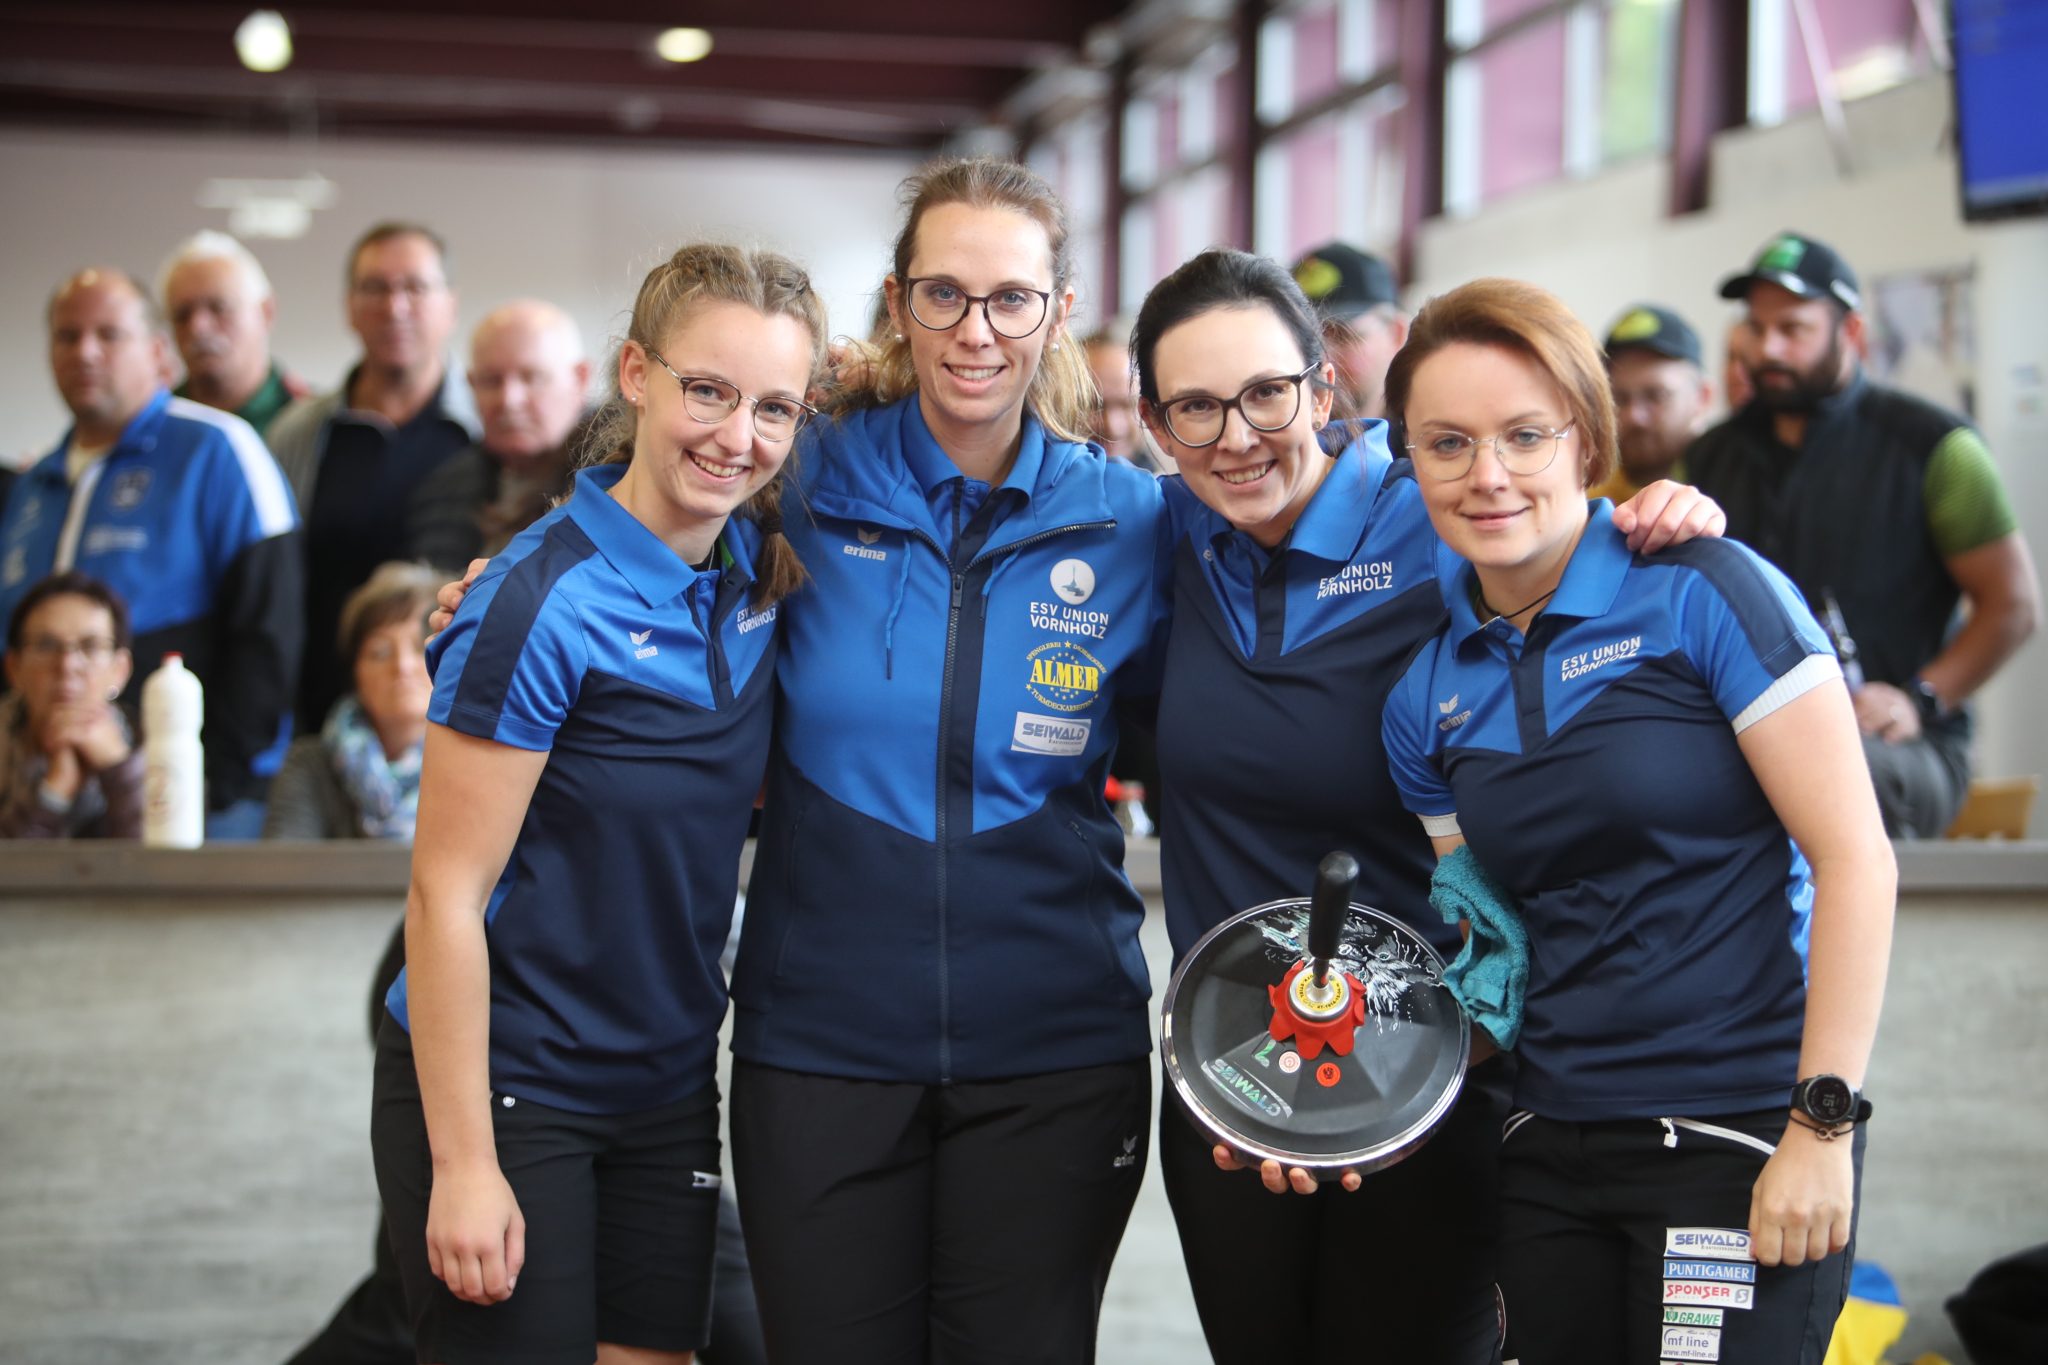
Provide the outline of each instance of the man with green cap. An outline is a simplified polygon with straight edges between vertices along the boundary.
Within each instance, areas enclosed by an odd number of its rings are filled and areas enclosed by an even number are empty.
[[[1393,271],[1381,257],[1335,241],[1314,249],[1294,264],[1292,275],[1321,317],[1328,357],[1337,368],[1338,392],[1334,418],[1384,417],[1384,381],[1388,366],[1407,338],[1408,314],[1400,308],[1399,291]]]
[[[1703,369],[1701,344],[1696,331],[1674,312],[1655,304],[1640,304],[1623,313],[1610,328],[1604,343],[1611,389],[1616,409],[1619,462],[1613,475],[1589,492],[1590,497],[1608,497],[1618,506],[1658,479],[1684,480],[1683,452],[1704,429],[1714,390]]]

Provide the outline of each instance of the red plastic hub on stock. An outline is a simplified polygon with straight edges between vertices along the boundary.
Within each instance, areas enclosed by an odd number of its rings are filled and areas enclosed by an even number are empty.
[[[1326,1045],[1338,1056],[1349,1056],[1354,1046],[1355,1032],[1364,1022],[1364,988],[1354,977],[1331,967],[1322,986],[1317,987],[1308,961],[1297,962],[1279,984],[1266,988],[1275,1010],[1269,1033],[1276,1040],[1294,1039],[1303,1061],[1315,1061]]]

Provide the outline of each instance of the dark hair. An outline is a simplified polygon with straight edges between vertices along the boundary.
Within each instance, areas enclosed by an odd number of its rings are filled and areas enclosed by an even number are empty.
[[[720,244],[689,244],[647,274],[635,300],[625,340],[659,352],[664,340],[699,302],[736,302],[767,316],[791,317],[805,328],[812,345],[812,368],[806,387],[821,375],[830,341],[825,307],[802,267],[781,254]],[[757,610],[796,591],[806,574],[796,551],[783,534],[780,502],[785,478],[794,472],[797,456],[794,447],[781,470],[737,511],[756,522],[764,538],[752,601]],[[619,393],[616,351],[609,372],[607,399],[591,421],[581,464],[630,463],[638,428],[638,411]]]
[[[448,274],[448,256],[446,244],[439,234],[420,224],[398,220],[386,220],[375,224],[358,237],[350,250],[347,258],[345,282],[351,286],[355,283],[355,267],[363,251],[372,246],[398,237],[413,236],[423,239],[433,247],[445,278]]]
[[[908,279],[920,224],[928,211],[951,204],[1008,210],[1032,219],[1046,232],[1050,249],[1054,299],[1047,319],[1051,343],[1060,341],[1057,299],[1070,285],[1075,274],[1066,208],[1052,187],[1030,167],[1002,158],[979,156],[934,161],[904,181],[899,194],[905,205],[905,220],[894,247],[892,273],[898,282]],[[1100,399],[1082,349],[1071,345],[1043,351],[1027,392],[1027,404],[1047,430],[1061,440],[1085,441]],[[864,378],[839,399],[853,406],[893,402],[917,390],[917,380],[908,338],[898,335],[887,338],[877,347],[850,347],[865,356]]]
[[[369,635],[395,623],[407,620],[419,628],[424,638],[426,616],[434,608],[441,575],[421,564],[391,560],[378,566],[368,579],[347,597],[340,612],[337,637],[341,657],[352,669]]]
[[[1156,404],[1159,395],[1154,360],[1157,344],[1166,331],[1197,316],[1219,309],[1265,307],[1272,311],[1294,337],[1307,364],[1320,366],[1325,358],[1322,331],[1317,312],[1288,271],[1268,258],[1229,248],[1211,248],[1191,258],[1154,286],[1147,294],[1130,335],[1130,351],[1138,376],[1140,396]]]
[[[1411,322],[1408,339],[1389,367],[1385,389],[1387,415],[1396,427],[1396,443],[1405,442],[1406,410],[1415,370],[1437,350],[1459,343],[1496,346],[1521,355],[1539,367],[1559,390],[1582,437],[1581,478],[1588,488],[1607,479],[1618,459],[1617,421],[1603,352],[1589,330],[1558,297],[1537,286],[1516,280],[1489,278],[1471,282],[1429,301]]]
[[[6,641],[10,653],[21,648],[28,620],[36,610],[51,599],[63,596],[77,596],[87,599],[106,610],[110,617],[116,649],[128,649],[131,644],[129,613],[124,601],[113,589],[99,579],[75,570],[67,570],[46,577],[31,586],[18,602],[8,622]]]

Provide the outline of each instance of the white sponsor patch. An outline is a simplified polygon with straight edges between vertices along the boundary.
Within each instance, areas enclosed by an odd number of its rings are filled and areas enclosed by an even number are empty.
[[[1717,1328],[1704,1328],[1685,1326],[1665,1326],[1663,1332],[1660,1354],[1665,1361],[1718,1361],[1721,1353],[1721,1330]]]
[[[1747,1310],[1753,1306],[1754,1286],[1719,1282],[1665,1281],[1662,1301],[1666,1304],[1694,1305]]]
[[[1085,752],[1092,723],[1089,719],[1057,718],[1020,712],[1016,716],[1013,734],[1012,751],[1058,756],[1075,756]]]
[[[1667,1257],[1664,1262],[1663,1277],[1668,1280],[1711,1280],[1738,1283],[1756,1283],[1757,1266],[1752,1262],[1708,1259],[1686,1260]]]
[[[1752,1261],[1749,1233],[1744,1229],[1701,1227],[1667,1227],[1666,1257],[1690,1258],[1709,1257],[1726,1260]]]
[[[1087,601],[1095,589],[1096,577],[1092,567],[1082,559],[1068,558],[1055,564],[1048,578],[1054,590],[1065,603],[1077,606]]]
[[[137,552],[148,549],[150,541],[148,531],[142,527],[99,526],[86,533],[81,550],[82,554]]]
[[[1663,1322],[1668,1325],[1704,1327],[1719,1327],[1723,1324],[1724,1309],[1712,1308],[1666,1307],[1663,1311]]]

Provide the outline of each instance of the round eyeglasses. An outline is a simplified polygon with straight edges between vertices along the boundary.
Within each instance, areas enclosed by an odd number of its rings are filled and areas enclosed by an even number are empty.
[[[686,410],[693,419],[706,424],[717,424],[726,420],[742,401],[752,404],[753,429],[760,439],[778,443],[789,440],[815,415],[816,409],[801,400],[780,396],[752,398],[727,382],[713,378],[680,375],[657,353],[648,347],[646,354],[674,378],[682,390]]]
[[[1557,429],[1538,424],[1520,424],[1489,437],[1472,437],[1461,433],[1444,431],[1425,434],[1421,440],[1405,446],[1418,470],[1426,471],[1433,478],[1445,481],[1461,478],[1474,466],[1478,446],[1491,442],[1503,467],[1511,474],[1527,476],[1541,473],[1553,463],[1564,439],[1576,424],[1569,422]]]
[[[1314,361],[1298,374],[1253,380],[1229,400],[1203,394],[1187,395],[1162,404],[1159,409],[1168,430],[1178,444],[1191,449],[1210,446],[1222,437],[1230,410],[1236,410],[1251,429],[1262,432],[1281,430],[1293,422],[1299,410],[1303,383],[1321,366]]]
[[[1005,288],[984,296],[972,296],[950,281],[930,278],[910,278],[905,281],[909,310],[913,319],[928,330],[943,331],[957,326],[973,304],[981,304],[987,324],[994,333],[1012,340],[1031,336],[1044,323],[1049,311],[1050,292],[1018,287]]]

